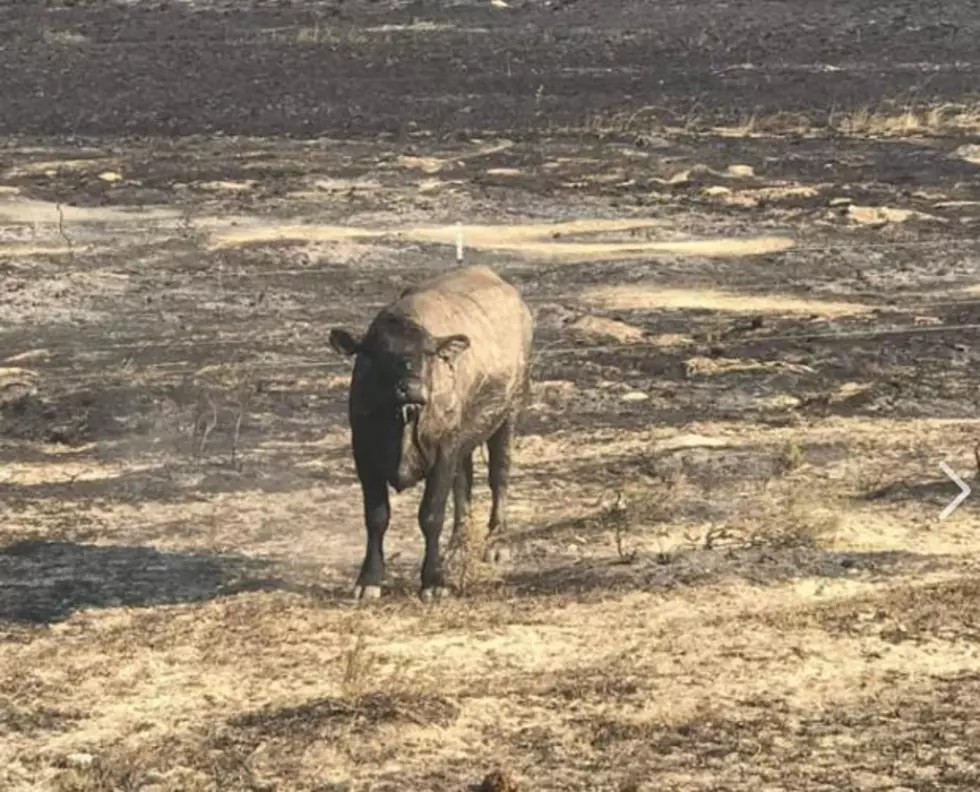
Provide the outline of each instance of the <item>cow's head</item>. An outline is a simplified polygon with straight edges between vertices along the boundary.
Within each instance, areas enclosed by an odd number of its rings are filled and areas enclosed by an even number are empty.
[[[431,399],[434,367],[442,362],[451,364],[470,344],[469,337],[461,334],[434,337],[418,324],[404,317],[387,315],[377,320],[363,338],[357,339],[344,329],[335,327],[330,334],[330,344],[339,353],[346,356],[356,355],[364,368],[364,376],[372,385],[367,389],[371,403],[364,408],[373,413],[388,411],[406,427],[417,421],[425,406]]]

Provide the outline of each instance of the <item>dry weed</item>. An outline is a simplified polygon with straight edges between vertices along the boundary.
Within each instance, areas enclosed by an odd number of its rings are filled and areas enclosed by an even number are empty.
[[[806,457],[804,449],[794,441],[787,441],[780,451],[776,458],[775,465],[777,475],[783,475],[794,471],[802,467],[806,462]]]
[[[192,441],[197,441],[192,453],[198,462],[204,458],[209,438],[218,425],[223,411],[230,415],[230,454],[229,465],[241,469],[240,440],[241,427],[248,410],[250,400],[256,389],[256,371],[248,365],[228,364],[208,366],[195,373],[194,384],[198,390],[198,398],[192,428]]]
[[[782,498],[777,497],[772,504],[765,504],[769,513],[762,516],[747,527],[746,536],[749,544],[783,548],[800,547],[819,547],[829,542],[841,527],[841,514],[833,505],[827,506],[825,501],[797,486]]]
[[[735,138],[768,135],[816,135],[831,132],[857,138],[940,136],[978,132],[980,128],[980,105],[973,103],[948,103],[900,106],[895,103],[884,103],[845,112],[832,108],[828,111],[807,113],[785,112],[762,115],[756,112],[746,112],[730,124],[719,126],[714,120],[693,111],[683,114],[673,113],[662,108],[650,107],[596,117],[586,126],[589,131],[600,136],[635,135],[639,138],[661,135],[709,132]]]
[[[376,679],[376,672],[378,664],[378,658],[367,649],[367,641],[364,634],[358,631],[354,636],[352,644],[344,653],[342,657],[342,669],[341,688],[343,697],[350,700],[356,700],[363,696],[371,682]]]

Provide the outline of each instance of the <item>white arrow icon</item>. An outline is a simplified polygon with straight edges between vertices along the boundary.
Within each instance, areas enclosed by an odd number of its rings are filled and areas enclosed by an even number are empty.
[[[948,504],[938,518],[942,520],[949,516],[971,493],[971,489],[944,461],[940,463],[940,467],[947,476],[960,488],[961,492]]]

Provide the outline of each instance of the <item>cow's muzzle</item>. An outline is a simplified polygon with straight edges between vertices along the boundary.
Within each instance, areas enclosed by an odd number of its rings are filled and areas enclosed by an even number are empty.
[[[398,406],[397,411],[402,421],[403,425],[407,426],[417,421],[421,414],[423,405],[418,403],[403,403]]]
[[[395,392],[395,398],[398,411],[405,425],[415,421],[419,416],[427,400],[425,396],[424,388],[420,380],[408,379],[398,383]]]

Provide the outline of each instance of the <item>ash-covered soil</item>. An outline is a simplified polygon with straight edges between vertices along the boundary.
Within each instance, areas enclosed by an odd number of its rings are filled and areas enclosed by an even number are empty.
[[[967,3],[737,2],[342,3],[7,3],[0,7],[0,691],[0,789],[62,791],[473,789],[494,769],[521,789],[976,790],[977,495],[940,521],[957,488],[938,467],[942,460],[974,484],[980,328],[980,113],[975,96],[979,18]],[[415,519],[418,490],[395,497],[386,547],[390,579],[381,601],[356,606],[348,597],[365,542],[345,414],[350,367],[326,343],[330,327],[361,328],[407,285],[455,265],[456,223],[463,223],[464,262],[489,264],[520,287],[536,316],[534,395],[516,447],[508,559],[493,566],[453,559],[454,599],[431,608],[416,601],[422,540]],[[490,501],[478,457],[477,529]]]
[[[176,2],[6,2],[0,11],[0,71],[4,76],[0,133],[95,135],[374,135],[434,131],[441,135],[495,131],[535,132],[548,127],[580,126],[598,113],[654,105],[682,116],[703,113],[716,119],[777,111],[813,114],[817,119],[893,99],[901,104],[959,100],[976,91],[980,21],[970,3],[864,2],[857,0],[770,2],[700,0],[651,4],[640,0],[515,0],[503,9],[483,0],[460,2]]]

